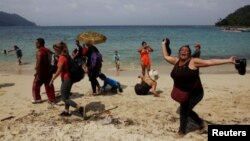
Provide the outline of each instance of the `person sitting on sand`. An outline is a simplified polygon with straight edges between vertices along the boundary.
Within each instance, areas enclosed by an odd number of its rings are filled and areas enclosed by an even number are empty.
[[[141,79],[141,82],[136,84],[134,88],[135,91],[137,95],[147,95],[151,88],[152,88],[153,91],[152,91],[155,97],[159,97],[160,96],[156,91],[157,83],[156,81],[158,80],[159,76],[157,71],[155,70],[151,70],[149,73],[149,77],[143,76],[139,76],[137,77]]]
[[[151,63],[149,55],[149,53],[154,51],[150,46],[149,47],[145,41],[142,42],[142,47],[137,50],[140,54],[140,58],[142,71],[142,76],[145,76],[145,71],[147,71],[147,76],[151,68]]]
[[[111,91],[117,93],[117,89],[120,91],[118,92],[123,92],[123,89],[121,88],[121,84],[117,81],[110,78],[106,77],[106,75],[102,73],[100,73],[99,76],[100,79],[103,80],[104,83],[102,87],[103,92],[107,91],[106,90],[107,85],[110,85],[111,87]]]
[[[162,44],[162,48],[163,56],[166,61],[174,66],[174,67],[171,73],[171,76],[174,81],[174,86],[171,95],[173,99],[180,103],[180,126],[176,136],[177,138],[182,137],[187,133],[186,129],[188,122],[188,117],[194,120],[198,125],[200,130],[204,130],[206,127],[205,123],[198,115],[198,114],[193,111],[193,108],[202,100],[204,93],[203,87],[200,79],[199,72],[199,68],[212,66],[226,64],[235,64],[235,57],[231,57],[227,59],[212,59],[206,60],[198,58],[193,58],[191,55],[191,50],[188,45],[181,46],[179,50],[178,57],[174,57],[170,55],[166,48],[166,40],[163,40]]]
[[[13,49],[8,50],[8,52],[16,51],[15,52],[18,60],[18,64],[21,65],[22,63],[21,59],[23,55],[22,52],[22,50],[16,45],[14,45]]]
[[[69,54],[68,49],[66,43],[62,42],[59,43],[55,44],[53,47],[59,56],[57,67],[57,71],[56,72],[51,80],[50,85],[53,85],[54,80],[61,74],[61,78],[62,82],[61,87],[61,98],[62,100],[65,104],[65,110],[59,115],[62,116],[70,116],[69,110],[70,106],[76,108],[83,118],[84,114],[84,110],[83,107],[82,107],[74,102],[74,101],[70,99],[71,91],[70,93],[73,83],[70,78],[69,69]]]

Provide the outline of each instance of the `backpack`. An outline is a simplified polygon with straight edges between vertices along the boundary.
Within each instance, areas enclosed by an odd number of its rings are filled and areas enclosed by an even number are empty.
[[[98,52],[92,52],[91,57],[91,67],[92,69],[100,71],[102,66],[102,60],[103,62],[102,55]]]
[[[53,74],[57,71],[57,65],[58,59],[54,53],[48,50],[48,55],[49,67],[48,68],[50,73]]]
[[[71,81],[74,83],[78,82],[84,78],[84,75],[85,73],[81,66],[80,66],[70,57],[68,57],[69,65],[69,73]]]

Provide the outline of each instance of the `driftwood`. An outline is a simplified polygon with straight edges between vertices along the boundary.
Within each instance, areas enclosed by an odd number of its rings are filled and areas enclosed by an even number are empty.
[[[111,110],[113,110],[119,107],[117,106],[114,107],[109,109],[107,109],[99,113],[92,114],[95,116],[98,116],[102,114],[110,111]]]
[[[1,121],[9,120],[15,117],[16,116],[11,116],[1,119]]]
[[[85,120],[89,120],[89,119],[98,117],[103,114],[110,111],[111,110],[113,110],[119,107],[117,106],[114,107],[109,109],[107,109],[102,111],[98,113],[95,113],[89,116],[84,118]]]

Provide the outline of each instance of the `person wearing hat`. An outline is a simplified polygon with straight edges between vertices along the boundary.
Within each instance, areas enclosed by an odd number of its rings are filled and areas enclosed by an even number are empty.
[[[153,93],[155,97],[159,97],[160,96],[156,91],[157,83],[157,79],[158,81],[159,76],[157,71],[152,69],[153,70],[149,71],[149,77],[143,76],[139,76],[137,77],[141,79],[141,82],[136,84],[134,89],[135,89],[136,94],[139,95],[147,95],[150,90],[151,89],[152,89],[152,93]]]
[[[193,58],[200,58],[201,50],[200,52],[201,47],[200,44],[197,44],[193,47],[195,47],[195,51],[192,55]]]

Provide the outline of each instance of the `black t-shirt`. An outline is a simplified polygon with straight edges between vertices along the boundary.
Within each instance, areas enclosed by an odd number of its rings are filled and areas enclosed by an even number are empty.
[[[73,50],[74,54],[78,53],[76,57],[74,58],[79,58],[83,57],[82,52],[82,48],[83,47],[79,46],[75,49],[74,48],[74,52]]]

